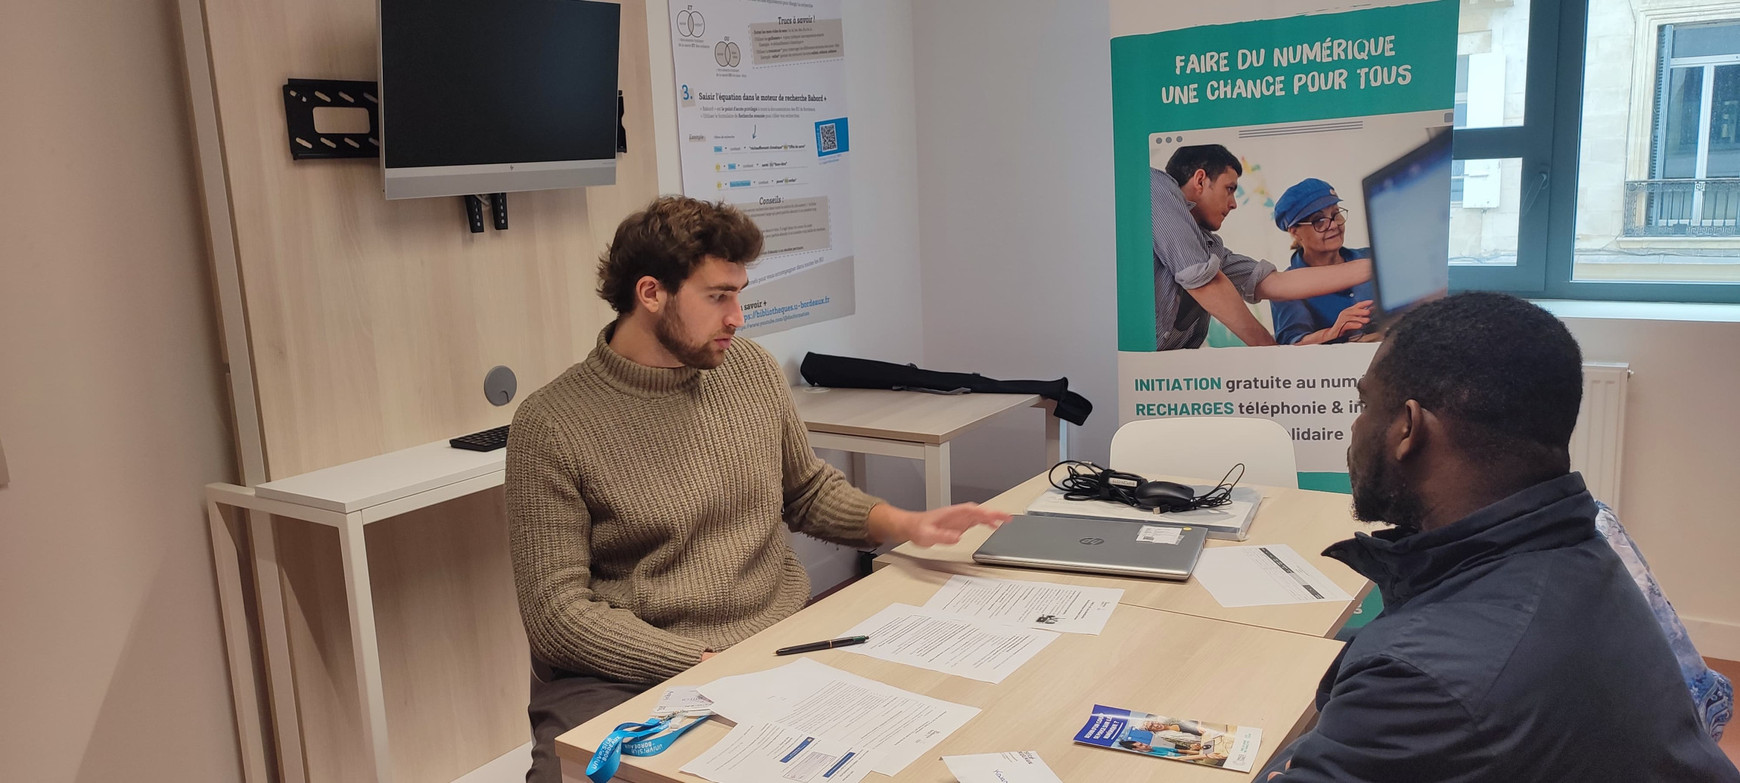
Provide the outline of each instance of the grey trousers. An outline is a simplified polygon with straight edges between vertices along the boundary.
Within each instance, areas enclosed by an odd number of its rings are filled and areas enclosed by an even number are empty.
[[[648,690],[651,686],[618,682],[553,668],[535,660],[532,664],[532,676],[528,712],[534,739],[531,768],[527,772],[526,783],[562,783],[560,762],[554,748],[555,737]]]

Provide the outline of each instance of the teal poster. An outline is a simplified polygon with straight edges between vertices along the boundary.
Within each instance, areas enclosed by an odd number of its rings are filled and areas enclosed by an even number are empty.
[[[1454,100],[1458,2],[1447,0],[1326,8],[1323,3],[1232,1],[1201,8],[1127,0],[1112,0],[1111,63],[1116,201],[1120,422],[1155,416],[1223,415],[1272,417],[1292,433],[1304,485],[1344,486],[1346,432],[1359,408],[1355,387],[1383,335],[1372,274],[1372,234],[1387,238],[1394,259],[1397,237],[1420,238],[1428,287],[1447,277],[1447,253],[1450,169],[1447,141],[1440,140],[1443,172],[1416,189],[1409,220],[1373,226],[1361,182],[1449,131]],[[1440,233],[1446,247],[1429,247]]]

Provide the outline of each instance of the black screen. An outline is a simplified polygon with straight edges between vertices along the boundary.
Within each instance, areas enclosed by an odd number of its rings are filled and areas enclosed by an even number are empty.
[[[613,159],[616,145],[620,5],[574,0],[380,0],[382,70],[381,113],[383,152],[387,168]]]

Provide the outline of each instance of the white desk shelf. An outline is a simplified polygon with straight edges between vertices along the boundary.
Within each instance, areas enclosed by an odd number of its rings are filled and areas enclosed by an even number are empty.
[[[855,487],[866,487],[864,454],[909,458],[924,462],[927,509],[935,509],[951,504],[951,440],[1008,411],[1034,407],[1045,409],[1046,467],[1056,464],[1067,452],[1067,429],[1053,413],[1053,403],[1033,394],[935,394],[926,392],[815,387],[799,387],[792,390],[795,407],[806,428],[811,447],[849,452],[849,476]]]
[[[253,488],[220,483],[205,488],[234,697],[243,740],[244,772],[248,783],[265,783],[269,761],[256,740],[263,726],[272,725],[279,749],[277,762],[281,779],[300,782],[309,778],[301,757],[302,737],[286,627],[285,603],[275,550],[272,516],[300,520],[337,529],[353,658],[363,738],[370,770],[357,770],[356,780],[391,781],[392,769],[379,643],[365,532],[369,524],[502,486],[506,451],[478,452],[455,449],[440,441],[266,483]],[[260,704],[252,679],[251,642],[243,596],[243,559],[237,510],[261,512],[250,517],[252,571],[256,576],[260,614],[260,642],[266,666],[268,705]],[[525,746],[512,749],[460,779],[470,781],[520,779],[525,767],[506,772],[529,749]],[[270,724],[262,707],[270,708]]]

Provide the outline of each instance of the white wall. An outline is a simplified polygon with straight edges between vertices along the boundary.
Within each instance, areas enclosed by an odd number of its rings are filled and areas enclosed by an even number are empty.
[[[793,384],[799,383],[798,366],[806,352],[812,351],[907,363],[924,361],[923,326],[918,294],[920,283],[917,140],[914,117],[913,26],[911,0],[845,0],[843,13],[847,53],[847,102],[852,121],[852,217],[855,248],[855,315],[756,338],[780,360]],[[648,0],[650,48],[655,88],[666,90],[655,112],[660,158],[660,190],[681,192],[668,4],[663,0]],[[870,489],[897,504],[916,509],[923,505],[922,472],[916,462],[872,457],[869,462]],[[856,556],[848,549],[801,537],[793,539],[818,592],[851,576]],[[843,467],[843,454],[824,455]]]
[[[925,366],[1012,379],[1069,377],[1072,387],[1097,405],[1085,428],[1072,429],[1074,457],[1104,460],[1116,424],[1115,279],[1108,5],[1050,0],[953,0],[913,4],[914,56],[917,87],[919,236],[921,240]],[[955,442],[954,469],[957,500],[986,498],[1044,469],[1042,421],[1037,410],[1023,416],[1009,415]]]
[[[0,498],[0,781],[236,781],[240,768],[200,485],[232,478],[232,457],[221,384],[212,293],[196,190],[175,2],[102,0],[94,3],[13,3],[0,30],[0,177],[9,195],[0,214],[0,428],[13,481]]]
[[[1734,473],[1740,465],[1740,418],[1733,403],[1740,384],[1740,323],[1565,317],[1588,361],[1629,362],[1634,373],[1628,391],[1620,519],[1639,544],[1666,594],[1684,620],[1703,655],[1740,661],[1740,570],[1733,564],[1740,547],[1740,484]]]

